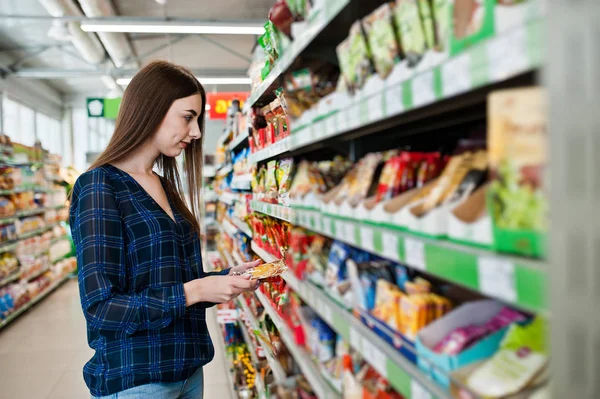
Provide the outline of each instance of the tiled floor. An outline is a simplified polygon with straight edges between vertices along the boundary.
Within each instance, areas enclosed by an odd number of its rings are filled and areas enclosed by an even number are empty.
[[[77,282],[72,279],[0,332],[0,399],[85,399],[91,397],[82,377],[83,364],[92,356],[92,350],[87,346],[85,324],[79,302]],[[220,345],[215,345],[216,351],[215,360],[205,368],[205,398],[231,399],[226,385],[227,377],[223,354],[219,352]],[[217,332],[213,317],[211,313],[208,317],[212,339],[221,339]]]

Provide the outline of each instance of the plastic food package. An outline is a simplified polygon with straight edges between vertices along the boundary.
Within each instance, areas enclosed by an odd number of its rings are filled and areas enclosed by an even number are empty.
[[[529,325],[523,326],[516,324],[511,325],[502,342],[499,351],[470,375],[467,379],[466,386],[479,395],[488,398],[496,398],[508,396],[522,391],[546,366],[548,359],[546,344],[547,336],[547,327],[545,321],[540,317],[536,317]]]
[[[370,194],[374,192],[377,188],[378,177],[383,167],[383,157],[381,153],[370,153],[361,159],[358,163],[344,178],[341,184],[341,188],[335,197],[336,203],[345,200],[352,206],[356,206]]]
[[[294,17],[290,8],[285,0],[277,0],[274,4],[269,11],[268,18],[279,30],[284,33],[288,36],[291,36],[291,25],[295,18]]]
[[[359,89],[363,86],[367,79],[373,72],[369,47],[362,30],[361,21],[356,21],[352,26],[350,30],[349,37],[338,45],[336,49],[342,74],[345,78],[348,89],[352,92]]]
[[[368,16],[363,19],[363,24],[368,41],[376,71],[383,78],[387,77],[396,63],[400,61],[402,53],[393,24],[393,3],[385,3]]]
[[[373,316],[384,322],[394,329],[399,331],[402,322],[401,320],[400,303],[401,299],[404,295],[398,287],[392,283],[383,279],[379,279],[377,282],[377,288],[375,306],[372,311]]]
[[[289,198],[290,190],[292,182],[293,164],[293,158],[285,158],[280,160],[276,171],[278,190],[278,204],[285,206],[289,206]]]
[[[408,66],[413,66],[417,64],[426,51],[427,44],[421,21],[419,10],[418,0],[396,0],[395,15],[396,26],[398,30],[398,34],[404,54],[408,61]]]
[[[277,203],[278,193],[277,179],[276,177],[277,161],[273,160],[267,163],[267,167],[265,183],[265,201],[271,203]]]

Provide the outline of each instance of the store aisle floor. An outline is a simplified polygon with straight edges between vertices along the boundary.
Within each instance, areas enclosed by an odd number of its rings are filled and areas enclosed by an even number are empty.
[[[80,307],[76,280],[70,280],[57,290],[0,332],[0,399],[86,399],[90,397],[82,376],[82,369],[85,362],[89,360],[93,352],[87,345],[86,339],[85,322]],[[219,398],[228,399],[227,378],[223,354],[219,350],[220,346],[216,344],[215,360],[205,368],[205,398]],[[214,321],[208,323],[214,340],[221,339]],[[211,312],[207,317],[209,321],[215,320]]]

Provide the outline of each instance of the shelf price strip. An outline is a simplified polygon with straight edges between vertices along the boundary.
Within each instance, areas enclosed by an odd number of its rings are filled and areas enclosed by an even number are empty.
[[[545,282],[546,275],[540,261],[498,254],[488,250],[454,244],[450,241],[421,238],[402,231],[359,222],[354,222],[313,211],[309,211],[291,208],[286,215],[286,220],[292,223],[400,263],[415,269],[420,270],[513,304],[524,309],[539,312],[546,312]],[[275,217],[279,215],[271,208],[260,204],[253,210]]]

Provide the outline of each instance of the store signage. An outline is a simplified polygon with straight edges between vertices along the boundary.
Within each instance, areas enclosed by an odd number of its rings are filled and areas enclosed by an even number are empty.
[[[86,106],[88,113],[88,117],[93,118],[101,118],[116,119],[117,117],[121,101],[121,98],[87,98],[86,102],[87,106]]]
[[[244,101],[250,94],[247,92],[232,92],[230,93],[207,93],[207,116],[211,119],[226,119],[227,115],[227,111],[229,107],[234,99],[240,100],[240,108],[243,107]]]
[[[220,309],[218,310],[217,311],[217,322],[220,324],[226,324],[235,323],[238,319],[238,310],[236,309]]]

